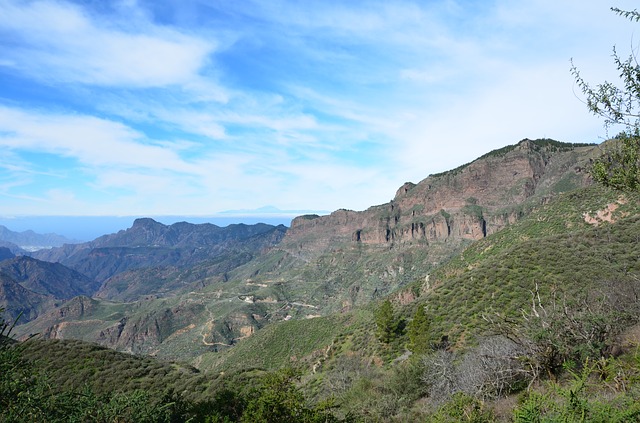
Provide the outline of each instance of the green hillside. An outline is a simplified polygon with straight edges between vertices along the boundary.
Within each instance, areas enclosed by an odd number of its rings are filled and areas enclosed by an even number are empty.
[[[285,401],[266,397],[274,393],[286,395],[309,416],[360,421],[459,421],[460,416],[473,415],[476,421],[511,421],[541,406],[552,416],[570,415],[565,397],[572,391],[594,415],[624,415],[632,422],[640,412],[631,406],[640,398],[640,373],[634,345],[639,345],[640,287],[640,195],[593,186],[532,199],[492,217],[506,223],[515,213],[520,218],[494,233],[474,242],[461,238],[383,246],[341,241],[315,253],[313,259],[295,253],[290,246],[278,247],[222,275],[207,277],[207,266],[181,270],[187,283],[173,282],[178,288],[161,298],[151,297],[125,303],[78,296],[44,316],[15,328],[21,336],[37,332],[51,338],[59,337],[94,340],[140,356],[125,354],[80,341],[32,339],[20,345],[20,355],[38,375],[44,375],[50,396],[78,395],[82,391],[106,407],[114,401],[137,402],[133,409],[166,407],[168,419],[203,419],[214,415],[234,421],[251,416],[264,401]],[[171,276],[146,274],[150,282]],[[220,408],[222,403],[234,403],[233,410]]]
[[[476,335],[489,329],[482,315],[498,311],[516,316],[531,303],[532,292],[538,287],[540,293],[549,296],[554,291],[573,298],[603,289],[610,282],[622,283],[635,281],[640,273],[638,238],[640,240],[640,196],[630,194],[623,195],[596,186],[563,195],[548,205],[531,214],[528,218],[474,244],[431,275],[428,284],[421,282],[414,285],[413,289],[421,293],[419,301],[424,302],[433,321],[432,331],[449,336],[450,342],[456,342],[464,335]],[[598,211],[613,210],[610,216],[613,222],[598,221]]]

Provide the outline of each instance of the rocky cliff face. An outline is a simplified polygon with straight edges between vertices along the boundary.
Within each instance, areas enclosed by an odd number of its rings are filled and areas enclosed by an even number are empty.
[[[308,215],[295,218],[282,244],[298,254],[311,255],[337,243],[356,243],[388,246],[421,242],[456,240],[476,240],[495,232],[522,216],[528,208],[537,206],[554,194],[590,184],[585,167],[596,146],[566,144],[547,140],[524,140],[519,143],[490,153],[469,164],[445,173],[430,176],[417,184],[407,183],[400,187],[391,202],[361,211],[338,210],[327,216]]]

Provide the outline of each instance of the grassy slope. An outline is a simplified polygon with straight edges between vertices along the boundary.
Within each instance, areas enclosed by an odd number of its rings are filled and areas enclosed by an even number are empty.
[[[431,275],[428,288],[425,282],[416,283],[413,288],[422,292],[420,301],[426,305],[433,320],[432,330],[438,334],[449,335],[450,341],[458,341],[467,334],[478,334],[487,329],[482,315],[498,310],[516,315],[531,302],[531,292],[538,286],[541,293],[549,293],[554,290],[561,290],[570,295],[597,288],[599,284],[615,278],[623,280],[640,273],[638,242],[640,238],[640,201],[637,195],[628,195],[622,199],[619,193],[592,187],[565,194],[547,206],[542,208],[523,221],[476,243]],[[595,217],[597,211],[606,209],[609,204],[616,204],[617,208],[613,213],[614,223],[590,224],[585,221],[585,213]]]
[[[272,324],[260,331],[258,335],[251,336],[234,347],[222,353],[207,353],[198,360],[198,367],[209,369],[240,370],[248,368],[275,369],[288,365],[295,367],[302,366],[309,368],[316,362],[322,359],[327,348],[331,343],[332,339],[342,331],[344,326],[348,326],[353,320],[351,315],[335,315],[327,317],[321,317],[304,320],[292,320]]]
[[[46,374],[50,385],[65,391],[81,390],[88,386],[97,394],[120,392],[131,392],[137,389],[143,389],[155,396],[160,397],[174,393],[182,395],[186,399],[198,401],[206,398],[215,384],[213,378],[188,365],[161,361],[154,358],[137,356],[118,352],[94,344],[76,340],[40,340],[32,339],[22,344],[23,357],[33,362],[35,366]]]

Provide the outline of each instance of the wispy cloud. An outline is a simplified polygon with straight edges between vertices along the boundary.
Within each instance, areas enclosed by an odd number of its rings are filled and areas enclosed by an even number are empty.
[[[188,172],[193,169],[170,149],[151,144],[144,135],[121,123],[90,116],[38,113],[0,106],[0,146],[13,150],[39,151],[73,158],[87,166],[110,166],[163,169]]]
[[[3,1],[0,5],[0,29],[12,39],[12,48],[4,51],[3,63],[21,73],[46,82],[82,83],[109,86],[152,87],[191,83],[194,78],[207,63],[208,57],[216,50],[216,44],[178,31],[144,22],[135,21],[103,22],[78,6],[69,3],[52,1],[17,2]]]

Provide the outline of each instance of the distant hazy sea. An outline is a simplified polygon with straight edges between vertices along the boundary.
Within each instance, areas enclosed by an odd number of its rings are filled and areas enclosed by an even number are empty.
[[[263,216],[256,215],[248,216],[200,217],[178,216],[128,216],[124,217],[108,216],[34,216],[12,217],[0,217],[0,224],[15,232],[30,230],[40,234],[55,233],[77,241],[90,241],[103,235],[114,233],[131,227],[135,219],[139,217],[150,217],[159,222],[168,225],[183,221],[196,224],[201,223],[210,223],[220,226],[227,226],[231,224],[243,223],[247,224],[264,223],[275,225],[282,224],[289,227],[293,216],[277,216],[272,215]]]

